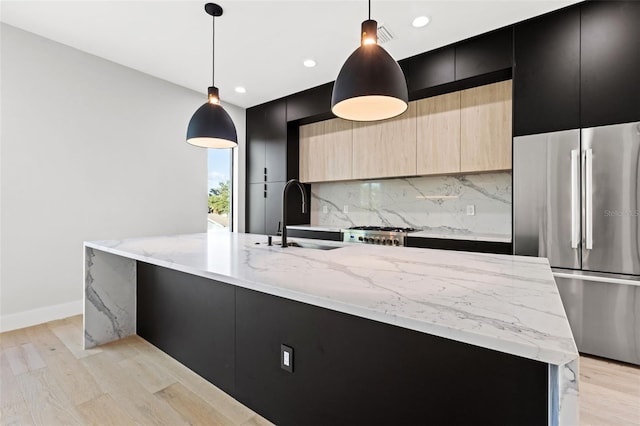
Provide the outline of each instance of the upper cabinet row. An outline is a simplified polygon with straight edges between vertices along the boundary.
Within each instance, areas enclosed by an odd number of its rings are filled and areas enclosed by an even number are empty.
[[[515,25],[514,36],[515,55],[514,66],[514,132],[515,136],[628,122],[640,119],[640,108],[637,103],[640,98],[640,1],[591,1],[532,19]]]
[[[370,123],[352,122],[336,119],[300,126],[300,179],[304,182],[316,182],[357,179],[506,170],[511,169],[511,80],[411,102],[407,111],[400,116],[392,119]]]

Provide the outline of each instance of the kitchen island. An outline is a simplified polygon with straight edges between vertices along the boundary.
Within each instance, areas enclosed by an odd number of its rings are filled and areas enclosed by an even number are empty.
[[[286,424],[425,423],[539,424],[562,425],[577,424],[578,354],[548,261],[540,258],[322,242],[314,248],[268,246],[266,236],[234,233],[212,233],[85,243],[85,348],[137,333],[275,423]],[[290,371],[281,367],[282,345],[293,349]]]

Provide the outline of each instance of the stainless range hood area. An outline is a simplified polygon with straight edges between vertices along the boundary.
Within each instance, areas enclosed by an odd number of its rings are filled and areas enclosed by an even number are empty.
[[[629,123],[524,136],[514,138],[514,254],[547,257],[552,267],[578,348],[582,352],[640,365],[640,244],[640,122]]]

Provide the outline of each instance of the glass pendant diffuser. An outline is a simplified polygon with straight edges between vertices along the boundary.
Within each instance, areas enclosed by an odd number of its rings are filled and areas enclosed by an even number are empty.
[[[208,148],[232,148],[237,146],[237,135],[235,126],[230,116],[224,109],[220,103],[219,92],[214,83],[215,70],[214,66],[215,62],[215,17],[221,16],[223,12],[222,8],[218,5],[213,3],[207,3],[204,10],[213,17],[213,41],[212,86],[208,88],[208,101],[197,110],[192,117],[189,123],[187,131],[187,142],[193,145]]]
[[[335,82],[332,95],[332,111],[335,115],[344,119],[355,121],[375,121],[389,118],[402,114],[408,107],[408,92],[405,77],[399,65],[385,49],[378,45],[377,32],[377,22],[370,19],[370,13],[371,9],[369,1],[369,19],[363,22],[361,33],[361,45],[351,54],[342,67]]]

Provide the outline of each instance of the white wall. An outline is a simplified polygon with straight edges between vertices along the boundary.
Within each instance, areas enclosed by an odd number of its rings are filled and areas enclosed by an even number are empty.
[[[0,233],[0,329],[7,330],[81,312],[83,289],[83,240],[91,240],[206,231],[207,187],[207,158],[205,150],[188,145],[185,141],[186,126],[192,114],[206,100],[204,95],[130,69],[1,23],[1,69]],[[244,109],[229,107],[242,138],[239,144],[244,145]]]
[[[224,107],[231,117],[235,125],[238,137],[238,146],[233,151],[233,175],[232,198],[233,202],[232,209],[232,223],[234,232],[245,232],[245,194],[246,182],[245,178],[246,162],[246,110],[237,106],[221,101]]]

